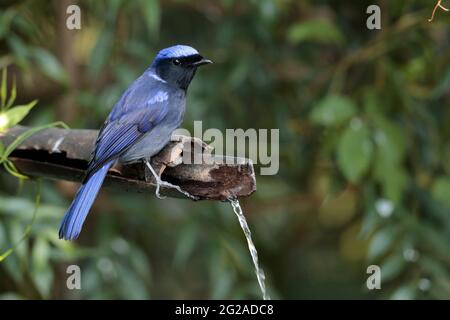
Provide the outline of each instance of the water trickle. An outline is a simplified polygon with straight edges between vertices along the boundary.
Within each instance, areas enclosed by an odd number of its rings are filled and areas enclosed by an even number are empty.
[[[256,248],[252,240],[251,233],[245,217],[239,202],[237,199],[229,199],[232,206],[234,212],[238,218],[241,227],[247,240],[248,246],[253,262],[255,269],[255,271],[257,278],[264,300],[270,300],[270,296],[267,294],[265,284],[265,275],[263,269],[259,266],[258,255]]]

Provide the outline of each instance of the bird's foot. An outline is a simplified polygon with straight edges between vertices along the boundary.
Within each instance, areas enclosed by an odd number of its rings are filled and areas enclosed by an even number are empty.
[[[163,180],[160,177],[154,170],[149,161],[145,160],[145,163],[152,173],[156,181],[156,187],[155,194],[157,198],[161,199],[165,199],[166,197],[160,195],[160,189],[161,187],[170,188],[174,189],[183,194],[187,197],[193,200],[198,200],[200,199],[196,196],[192,195],[186,191],[185,191],[178,186]]]
[[[167,198],[162,196],[159,193],[160,187],[170,188],[174,189],[183,194],[187,197],[193,200],[198,200],[199,198],[195,196],[194,196],[182,189],[177,185],[175,185],[166,181],[161,180],[158,176],[157,182],[157,186],[155,194],[159,199],[162,199]]]
[[[158,182],[158,179],[156,182],[157,186],[156,187],[155,194],[158,199],[163,199],[167,198],[165,196],[161,196],[160,193],[160,188],[162,184],[163,186],[163,182],[160,178]]]

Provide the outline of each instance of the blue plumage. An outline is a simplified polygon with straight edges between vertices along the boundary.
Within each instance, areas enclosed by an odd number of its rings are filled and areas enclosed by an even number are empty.
[[[212,62],[200,56],[197,50],[189,46],[177,45],[160,51],[151,65],[124,93],[115,105],[100,131],[96,143],[83,183],[63,219],[60,228],[59,237],[68,240],[76,239],[81,231],[82,226],[109,169],[117,161],[127,163],[149,159],[158,152],[169,142],[172,132],[181,125],[184,116],[186,100],[186,91],[196,71],[197,67]]]
[[[189,46],[183,45],[174,45],[176,46],[169,47],[161,50],[157,55],[154,61],[154,62],[158,63],[156,62],[161,59],[172,58],[179,58],[192,56],[199,55],[199,52],[195,49]]]
[[[92,175],[87,182],[82,185],[78,191],[71,205],[62,220],[59,232],[59,237],[68,240],[72,240],[77,238],[80,232],[85,219],[96,197],[106,175],[113,162],[111,162],[106,164],[99,170]]]

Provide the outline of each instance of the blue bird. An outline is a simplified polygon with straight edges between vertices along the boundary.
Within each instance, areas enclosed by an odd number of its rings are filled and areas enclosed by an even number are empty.
[[[159,192],[160,186],[173,187],[187,195],[189,195],[177,186],[161,180],[150,164],[150,158],[157,153],[170,141],[171,135],[182,123],[185,111],[187,89],[196,72],[197,67],[212,63],[211,61],[202,57],[197,50],[189,46],[181,45],[176,45],[160,51],[150,66],[122,95],[113,108],[99,132],[84,180],[60,225],[59,239],[72,240],[77,238],[81,231],[83,224],[110,167],[117,161],[124,163],[143,161],[151,171],[157,182],[156,195],[160,198]]]

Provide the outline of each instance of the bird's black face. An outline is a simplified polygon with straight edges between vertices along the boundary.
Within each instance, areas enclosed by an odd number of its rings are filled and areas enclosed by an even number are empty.
[[[206,59],[199,54],[195,54],[190,56],[170,59],[171,61],[174,66],[186,69],[196,68],[202,65],[204,65],[212,63],[212,61],[207,59]]]
[[[182,89],[186,90],[193,78],[198,67],[204,65],[211,64],[213,61],[206,59],[199,54],[195,54],[193,55],[178,57],[173,57],[161,59],[158,61],[155,67],[156,71],[160,77],[164,80],[181,88]]]

